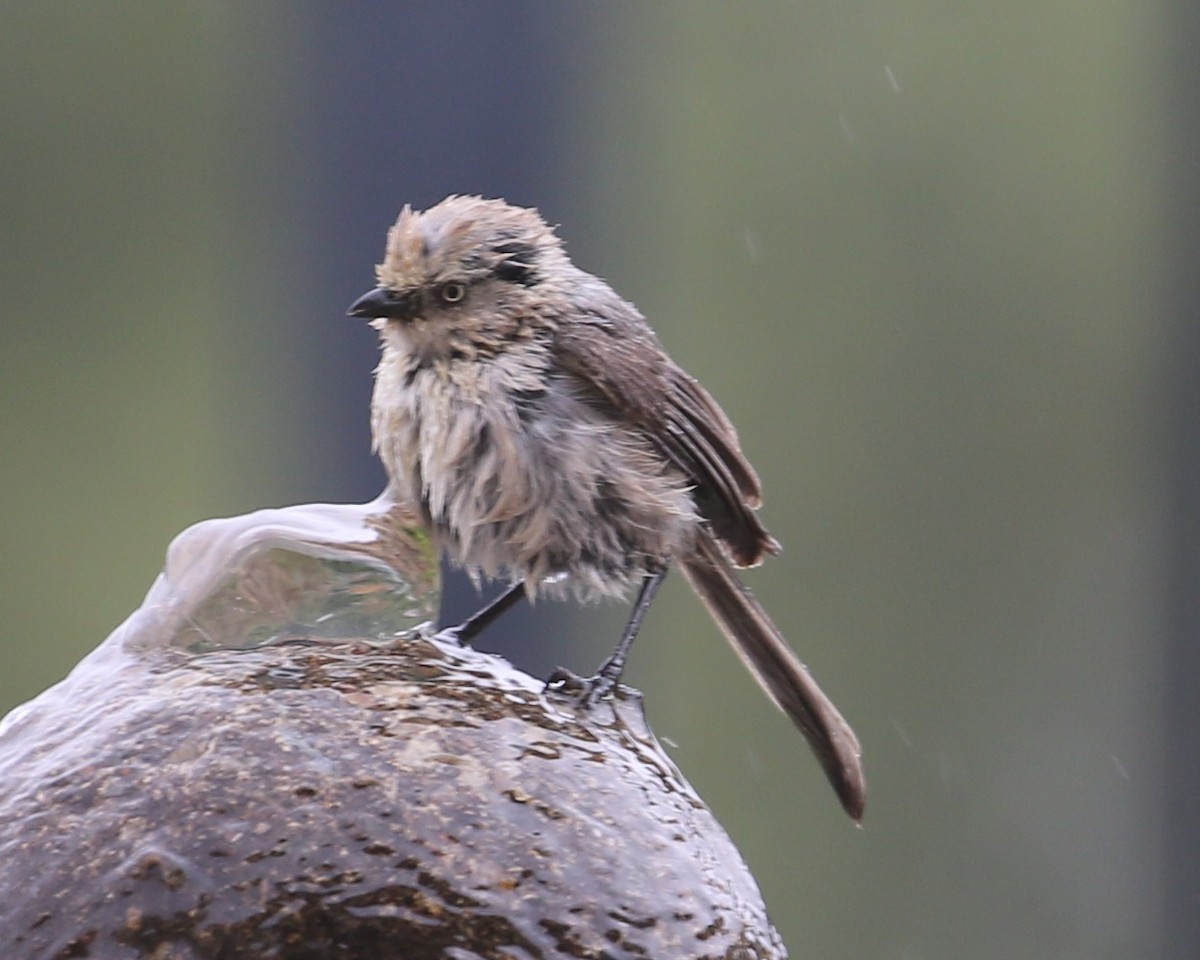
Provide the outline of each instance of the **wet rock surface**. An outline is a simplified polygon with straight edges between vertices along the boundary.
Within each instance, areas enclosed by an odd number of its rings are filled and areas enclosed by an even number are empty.
[[[629,696],[585,710],[496,658],[413,634],[387,640],[303,636],[293,630],[286,638],[250,648],[214,646],[199,653],[137,634],[137,656],[101,648],[66,681],[12,716],[0,736],[0,955],[9,960],[64,958],[451,958],[774,958],[786,956],[748,872],[731,842],[646,729],[639,701]]]

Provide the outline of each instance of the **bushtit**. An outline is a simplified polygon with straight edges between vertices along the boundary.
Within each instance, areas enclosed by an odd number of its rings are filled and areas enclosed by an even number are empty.
[[[511,590],[451,632],[464,642],[523,594],[571,592],[581,600],[624,595],[632,585],[641,585],[630,619],[613,656],[582,687],[586,703],[613,690],[631,644],[667,568],[675,561],[747,667],[808,740],[850,817],[861,819],[866,794],[857,738],[733,570],[754,565],[780,549],[756,515],[761,489],[730,421],[704,388],[671,360],[641,314],[601,280],[573,266],[559,239],[535,211],[476,197],[452,196],[422,213],[406,206],[389,232],[385,258],[377,268],[378,286],[351,305],[350,315],[371,318],[383,341],[372,402],[373,439],[395,491],[417,505],[427,527],[452,560],[477,576],[513,578]]]

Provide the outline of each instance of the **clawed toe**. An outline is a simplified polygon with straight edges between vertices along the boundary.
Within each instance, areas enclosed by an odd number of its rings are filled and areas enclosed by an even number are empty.
[[[601,673],[586,678],[560,667],[554,670],[547,679],[546,688],[575,700],[580,707],[592,708],[601,700],[612,695],[617,685],[617,680]]]

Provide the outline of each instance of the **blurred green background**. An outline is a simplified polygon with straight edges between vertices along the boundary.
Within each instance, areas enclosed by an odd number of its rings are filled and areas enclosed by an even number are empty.
[[[0,710],[29,698],[64,674],[141,600],[173,535],[197,519],[303,500],[367,500],[383,483],[369,450],[366,408],[376,343],[343,309],[371,283],[386,228],[405,201],[424,207],[450,192],[479,192],[542,208],[581,265],[607,278],[650,317],[676,359],[708,385],[737,424],[768,491],[764,516],[786,553],[747,578],[863,739],[871,792],[864,829],[846,822],[801,740],[757,691],[678,578],[651,615],[628,678],[646,692],[650,721],[744,852],[794,958],[1116,958],[1196,955],[1195,799],[1173,785],[1196,760],[1172,756],[1173,652],[1174,387],[1179,316],[1172,271],[1187,209],[1172,203],[1174,53],[1184,47],[1161,6],[1123,2],[608,3],[108,3],[11,4],[0,17],[3,249],[0,259],[0,518],[5,626],[0,636]],[[558,662],[588,670],[614,637],[625,610],[541,606],[495,645],[536,671]],[[535,652],[520,646],[531,630],[553,640]]]

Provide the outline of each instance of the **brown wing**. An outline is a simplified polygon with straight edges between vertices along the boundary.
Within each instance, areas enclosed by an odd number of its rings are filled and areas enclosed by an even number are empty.
[[[739,567],[759,564],[766,553],[778,553],[779,546],[754,513],[762,497],[757,475],[740,450],[736,431],[722,410],[700,384],[670,360],[645,321],[623,300],[618,309],[609,302],[604,317],[580,319],[558,330],[555,347],[560,366],[575,377],[611,416],[641,428],[694,485],[697,507]]]

